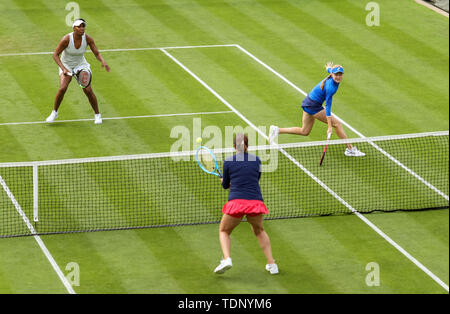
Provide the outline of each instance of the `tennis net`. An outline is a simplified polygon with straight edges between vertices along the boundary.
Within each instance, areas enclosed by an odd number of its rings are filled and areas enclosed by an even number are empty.
[[[77,232],[216,223],[221,220],[221,208],[227,200],[228,192],[222,189],[219,179],[200,170],[195,161],[195,151],[183,152],[50,161],[14,163],[0,163],[0,237]],[[266,219],[291,218],[360,212],[437,209],[449,208],[449,131],[439,132],[344,140],[331,140],[322,167],[319,163],[325,142],[297,143],[250,147],[250,152],[260,156],[267,171],[262,174],[260,182],[264,200],[269,210]],[[348,157],[344,155],[346,143],[350,143],[366,153],[366,157]],[[233,149],[214,149],[220,167],[225,157],[233,154]]]

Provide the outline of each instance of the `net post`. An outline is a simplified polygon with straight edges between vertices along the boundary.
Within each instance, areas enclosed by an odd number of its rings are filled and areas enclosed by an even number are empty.
[[[33,166],[33,218],[34,222],[38,222],[38,195],[39,193],[38,188],[38,166],[39,165],[35,164]]]

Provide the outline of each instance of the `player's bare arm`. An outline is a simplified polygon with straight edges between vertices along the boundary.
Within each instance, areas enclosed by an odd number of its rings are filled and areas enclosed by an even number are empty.
[[[110,72],[110,68],[100,53],[94,42],[93,38],[89,36],[86,33],[86,41],[94,55],[101,63],[102,64],[102,68],[105,68],[107,72]]]
[[[60,56],[64,49],[69,45],[70,37],[69,35],[65,35],[61,40],[57,46],[53,54],[53,58],[57,64],[61,69],[63,71],[64,75],[68,75],[70,72],[63,64],[61,61]]]

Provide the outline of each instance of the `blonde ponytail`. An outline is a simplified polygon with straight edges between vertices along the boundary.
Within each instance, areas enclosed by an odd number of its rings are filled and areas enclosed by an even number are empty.
[[[321,90],[325,89],[324,88],[325,82],[333,76],[331,74],[327,76],[322,82],[320,88],[321,86]]]

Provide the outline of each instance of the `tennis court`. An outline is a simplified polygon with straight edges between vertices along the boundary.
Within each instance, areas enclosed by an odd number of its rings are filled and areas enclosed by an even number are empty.
[[[92,109],[77,84],[72,83],[64,99],[57,122],[50,125],[43,122],[51,109],[58,82],[57,69],[50,55],[61,36],[71,30],[63,22],[67,11],[59,3],[6,1],[9,17],[21,21],[12,25],[3,22],[8,45],[0,49],[0,72],[6,83],[0,102],[0,163],[0,235],[12,238],[0,238],[0,292],[11,293],[448,293],[448,19],[412,1],[380,1],[382,26],[369,27],[364,23],[365,4],[353,1],[173,1],[104,1],[97,4],[79,1],[82,15],[90,23],[86,31],[93,37],[112,70],[106,73],[91,53],[85,54],[94,71],[94,86],[105,123],[94,126]],[[281,274],[271,277],[264,271],[264,257],[248,225],[243,223],[232,235],[234,268],[221,278],[212,272],[221,256],[218,234],[219,210],[228,197],[217,178],[201,172],[193,159],[198,135],[214,142],[218,157],[231,146],[229,133],[239,127],[253,133],[266,165],[276,161],[276,170],[264,173],[260,183],[270,212],[265,224]],[[279,147],[266,147],[269,125],[293,126],[301,123],[300,101],[324,75],[320,70],[329,59],[344,64],[348,73],[335,99],[332,111],[343,121],[348,135],[368,156],[357,160],[344,158],[344,146],[334,134],[323,166],[318,166],[327,126],[317,122],[309,137],[281,136]],[[379,266],[380,281],[377,286],[368,284],[369,264]],[[173,144],[184,135],[188,139],[175,155],[186,159],[174,162]],[[79,283],[71,285],[74,262],[79,270]],[[321,20],[334,17],[338,22],[334,28]],[[36,232],[40,234],[57,233],[61,234],[21,237]],[[35,27],[43,17],[50,23]],[[112,19],[121,27],[107,27]]]

